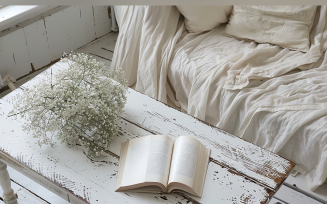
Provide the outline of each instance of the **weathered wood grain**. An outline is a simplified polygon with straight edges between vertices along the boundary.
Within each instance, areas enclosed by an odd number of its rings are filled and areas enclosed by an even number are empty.
[[[320,186],[314,191],[312,191],[310,190],[305,176],[301,174],[298,174],[296,177],[292,176],[287,177],[287,178],[283,184],[289,187],[294,188],[298,191],[303,193],[304,194],[309,195],[317,200],[322,202],[327,203],[327,182],[326,182]]]
[[[54,147],[46,146],[38,147],[36,139],[29,133],[22,131],[21,126],[23,120],[7,116],[20,90],[18,89],[0,100],[0,122],[1,126],[0,137],[0,157],[14,168],[25,174],[65,199],[73,203],[175,203],[249,203],[266,203],[292,167],[293,163],[247,142],[213,127],[207,125],[191,117],[132,90],[129,90],[128,99],[122,119],[118,124],[119,132],[108,151],[108,157],[99,159],[91,159],[87,157],[81,147],[68,147],[63,144],[58,144]],[[212,150],[211,161],[209,165],[202,198],[195,197],[184,194],[166,194],[120,193],[114,192],[118,167],[118,159],[120,151],[120,144],[128,139],[145,136],[153,133],[160,134],[165,134],[175,139],[180,135],[188,135],[196,137]],[[23,89],[30,87],[42,77],[49,74],[49,69],[22,86]],[[52,66],[53,72],[57,71],[66,66],[66,63],[59,62]]]
[[[70,51],[68,48],[68,43],[66,25],[67,24],[63,23],[65,20],[65,11],[63,10],[49,16],[44,19],[46,27],[48,43],[49,47],[51,60],[53,61],[60,58],[64,52],[66,52]]]
[[[0,32],[0,74],[3,78],[7,73],[16,78],[20,78],[34,71],[55,61],[61,57],[63,52],[69,52],[87,44],[98,38],[102,37],[110,32],[111,24],[108,14],[107,6],[58,6],[58,7],[36,16]]]
[[[110,70],[111,62],[111,61],[113,54],[115,43],[115,39],[117,39],[117,37],[118,33],[117,33],[112,32],[98,40],[91,43],[86,46],[75,51],[77,52],[84,53],[92,55],[97,61],[100,61],[104,63],[106,68]]]
[[[8,35],[4,36],[0,38],[0,44],[1,66],[1,74],[3,78],[7,73],[11,75],[16,78],[28,74],[31,70],[30,59],[28,53],[27,45],[26,44],[24,31],[23,29],[19,29]],[[4,72],[4,68],[5,70],[7,72]]]
[[[211,161],[229,167],[242,174],[254,179],[260,183],[275,191],[277,186],[282,183],[290,171],[294,167],[294,163],[266,150],[254,145],[215,127],[211,127],[187,114],[182,114],[178,110],[171,108],[160,102],[154,100],[131,89],[128,97],[136,100],[128,100],[125,111],[121,117],[155,134],[165,134],[175,139],[181,135],[187,135],[195,137],[212,150],[211,157]]]
[[[288,187],[283,185],[280,189],[275,195],[277,198],[285,202],[285,203],[296,204],[323,204],[323,203],[316,200],[299,192],[292,189]]]
[[[93,5],[94,19],[95,23],[95,27],[96,37],[98,38],[110,32],[111,30],[111,19],[109,18],[108,11],[108,6],[105,6]]]
[[[33,64],[33,69],[38,69],[50,63],[51,63],[50,51],[49,47],[45,21],[46,20],[42,19],[27,26],[23,28],[24,30],[29,55],[31,63]]]
[[[82,29],[79,31],[84,33],[81,38],[82,44],[83,45],[84,45],[96,39],[95,24],[94,17],[94,13],[93,6],[85,5],[81,6],[79,6],[80,8],[80,20],[81,24],[80,28]],[[110,32],[110,30],[106,33],[106,34]],[[110,25],[106,26],[109,27],[109,26]]]
[[[271,198],[273,199],[268,203],[271,204],[288,204],[284,202],[275,198]]]
[[[44,199],[35,194],[34,194],[23,187],[17,184],[17,182],[13,181],[12,180],[11,184],[14,191],[17,195],[18,198],[17,203],[18,204],[50,204],[52,203],[48,202]],[[5,204],[5,203],[1,201],[2,199],[3,201],[3,194],[2,189],[0,189],[0,204]]]

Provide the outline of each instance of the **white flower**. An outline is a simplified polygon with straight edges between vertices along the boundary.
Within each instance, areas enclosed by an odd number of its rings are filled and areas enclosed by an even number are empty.
[[[62,70],[56,74],[48,74],[32,89],[26,89],[14,105],[14,110],[10,113],[19,113],[26,119],[24,130],[33,132],[35,137],[39,139],[38,143],[40,146],[44,144],[51,145],[55,144],[55,137],[62,143],[73,145],[80,143],[84,149],[88,150],[88,156],[94,157],[105,155],[104,150],[108,148],[117,132],[116,124],[126,102],[127,81],[123,78],[123,73],[119,68],[113,73],[106,69],[103,63],[96,62],[96,60],[90,56],[80,53],[76,54],[72,52],[64,55],[62,60],[69,64],[69,68]],[[112,82],[113,79],[118,82]]]

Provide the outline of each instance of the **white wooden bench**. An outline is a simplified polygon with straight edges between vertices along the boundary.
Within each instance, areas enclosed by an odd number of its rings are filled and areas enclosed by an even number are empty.
[[[78,147],[68,147],[63,144],[58,144],[54,147],[46,146],[39,147],[35,138],[21,129],[22,119],[14,119],[8,116],[8,112],[12,109],[12,104],[21,90],[32,86],[43,76],[49,73],[50,69],[56,72],[67,64],[59,62],[50,68],[0,100],[0,122],[1,126],[0,139],[0,160],[26,175],[68,201],[72,203],[123,203],[127,202],[136,203],[154,203],[158,202],[171,203],[186,203],[190,202],[199,203],[238,203],[242,202],[251,203],[267,203],[279,188],[293,167],[294,163],[243,140],[202,122],[192,117],[133,90],[129,89],[128,98],[124,113],[119,123],[119,133],[111,146],[107,151],[109,157],[98,159],[91,159],[86,156],[82,148]],[[198,198],[185,194],[176,193],[170,194],[120,193],[114,192],[119,161],[120,143],[130,138],[141,137],[150,134],[165,134],[175,139],[180,135],[187,135],[195,137],[212,150],[202,198]],[[9,189],[7,180],[2,179],[2,185],[5,189]]]

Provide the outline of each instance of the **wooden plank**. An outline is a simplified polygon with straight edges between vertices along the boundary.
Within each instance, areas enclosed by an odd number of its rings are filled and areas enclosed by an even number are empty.
[[[58,7],[20,23],[17,26],[7,29],[0,33],[0,53],[1,57],[0,74],[3,77],[8,73],[18,78],[28,74],[32,69],[31,63],[33,64],[33,68],[36,69],[40,68],[61,57],[63,52],[69,52],[78,48],[96,39],[94,11],[92,6],[73,6],[69,7],[65,6],[58,6]],[[103,13],[105,6],[98,6],[97,15],[98,19],[102,19],[100,15],[103,14],[107,19],[108,13]],[[106,33],[110,32],[110,23],[100,25],[98,20],[98,24]],[[106,66],[110,66],[107,62]]]
[[[211,127],[189,115],[185,114],[180,114],[181,112],[153,99],[139,93],[131,89],[128,97],[134,100],[128,100],[122,117],[127,120],[155,134],[162,134],[170,136],[174,139],[181,135],[187,135],[195,137],[205,145],[212,150],[211,155],[212,160],[222,165],[231,167],[235,171],[248,176],[254,179],[260,183],[275,191],[277,186],[281,184],[294,166],[294,163],[259,147],[215,127]]]
[[[113,39],[116,39],[114,40],[111,40],[103,42],[103,45],[102,43],[101,47],[107,50],[109,50],[113,52],[114,52],[116,41],[117,37],[118,39],[118,32],[112,32],[111,34],[110,32],[110,37],[111,35]]]
[[[284,202],[275,198],[272,198],[270,202],[268,203],[271,204],[288,204]]]
[[[39,148],[36,143],[36,140],[29,135],[23,135],[24,139],[16,144],[16,142],[20,136],[13,136],[21,133],[16,130],[10,134],[12,128],[6,128],[2,131],[10,136],[5,139],[6,145],[1,144],[1,151],[5,150],[5,153],[13,156],[20,162],[15,165],[20,165],[25,171],[36,172],[33,178],[39,180],[40,174],[44,175],[50,181],[58,185],[59,190],[66,190],[71,192],[85,200],[89,203],[93,203],[97,200],[101,203],[106,203],[109,201],[114,201],[114,203],[123,203],[127,201],[133,202],[152,203],[157,201],[164,196],[164,203],[178,202],[185,203],[191,202],[182,196],[173,194],[165,195],[159,195],[131,193],[126,194],[113,192],[116,180],[116,174],[118,170],[118,160],[110,156],[99,161],[95,160],[90,160],[83,154],[83,150],[79,148],[68,148],[64,145],[58,145],[54,148],[48,147]],[[211,163],[208,169],[208,175],[205,182],[204,193],[202,199],[194,197],[192,198],[202,203],[217,203],[217,201],[226,201],[223,203],[233,203],[244,199],[259,203],[267,199],[267,189],[263,188],[239,175],[230,172],[227,168]],[[119,152],[120,141],[133,137],[138,137],[149,134],[149,133],[123,120],[120,126],[119,139],[115,140],[116,145],[112,145],[111,152]],[[80,186],[85,186],[89,189],[85,192],[86,188],[80,188]],[[60,195],[65,196],[65,191]],[[217,190],[219,190],[220,194],[216,194]],[[18,152],[16,148],[21,149]],[[48,186],[49,182],[44,185]],[[18,125],[17,123],[12,125]]]
[[[50,52],[48,43],[46,30],[45,25],[45,20],[43,19],[24,27],[25,36],[28,50],[28,51],[30,58],[32,64],[35,69],[38,69],[50,63],[51,63]]]
[[[25,37],[23,29],[19,29],[8,35],[2,36],[0,42],[0,53],[2,60],[1,62],[2,66],[2,70],[1,74],[6,74],[2,72],[5,69],[7,73],[11,75],[16,78],[20,77],[27,74],[31,71],[31,64],[30,59],[28,53]]]
[[[99,57],[106,60],[111,61],[113,56],[113,52],[111,52],[101,47],[101,48],[98,49],[91,52],[89,53],[91,54]]]
[[[75,51],[80,53],[91,54],[95,59],[104,63],[106,68],[110,70],[111,65],[111,61],[107,59],[112,59],[115,42],[117,38],[117,33],[110,33],[101,38]],[[111,48],[112,50],[107,49],[107,48]]]
[[[2,82],[3,84],[2,79],[7,73],[7,72],[4,61],[5,60],[2,53],[3,52],[1,46],[2,48],[2,37],[0,37],[0,79],[1,77],[0,82],[0,88],[2,87],[1,84]]]
[[[218,164],[213,160],[210,162],[204,188],[204,194],[202,198],[176,194],[165,194],[117,193],[113,192],[116,180],[116,174],[118,170],[118,157],[120,150],[120,143],[129,139],[149,135],[150,132],[123,119],[118,124],[120,131],[107,152],[111,155],[105,158],[95,159],[89,159],[83,154],[83,150],[79,147],[72,147],[70,148],[63,144],[58,144],[54,147],[46,146],[39,148],[35,138],[29,133],[23,132],[20,126],[23,121],[19,118],[16,120],[11,117],[6,117],[16,96],[21,90],[18,89],[0,100],[0,123],[5,124],[0,133],[1,142],[0,145],[0,153],[2,158],[15,168],[19,170],[61,196],[66,200],[71,199],[75,194],[76,202],[81,201],[88,203],[123,203],[127,202],[136,203],[154,203],[160,201],[164,203],[187,203],[191,202],[212,203],[240,203],[244,202],[255,203],[265,203],[273,192],[264,186],[258,184],[256,179],[248,178],[234,171],[227,166]],[[161,104],[149,98],[144,100],[143,95],[129,89],[128,102],[125,109],[127,115],[139,114],[138,110],[129,105],[141,99],[142,104],[149,106],[149,111],[152,111],[150,102]],[[23,86],[23,88],[30,87],[43,77],[50,74],[49,69],[44,72]],[[68,65],[60,62],[52,66],[54,72]],[[179,118],[183,118],[185,114],[176,111],[175,117]],[[233,142],[248,143],[238,138]],[[230,143],[230,148],[237,148],[237,144]],[[245,146],[257,151],[261,149],[246,145]],[[275,160],[277,166],[280,164],[274,159],[274,155],[270,155],[273,161]],[[211,127],[207,126],[203,129],[213,130]],[[195,125],[193,123],[189,123],[188,128]],[[268,159],[263,157],[262,161]],[[216,138],[212,138],[214,143]],[[162,122],[161,125],[167,125]]]
[[[45,22],[47,34],[51,60],[53,61],[60,58],[64,52],[68,53],[70,51],[67,44],[69,43],[68,40],[66,26],[64,22],[66,21],[65,16],[65,11],[63,10],[45,18]]]
[[[78,48],[84,45],[82,40],[81,37],[81,27],[83,22],[80,21],[81,15],[80,7],[78,6],[72,6],[64,10],[65,17],[65,21],[62,23],[65,23],[66,27],[67,35],[67,44],[69,52]]]
[[[80,20],[82,23],[80,32],[84,34],[83,35],[81,35],[82,46],[96,39],[95,23],[93,13],[93,7],[88,5],[86,6],[79,6],[80,8]]]
[[[77,50],[78,51],[88,54],[99,49],[103,49],[109,52],[114,52],[114,47],[118,36],[117,33],[112,32],[108,34],[86,45],[82,47]]]
[[[108,15],[108,6],[96,6],[94,5],[93,7],[95,23],[96,38],[98,38],[110,32],[111,30],[111,20]]]
[[[323,203],[316,200],[303,194],[288,187],[284,185],[282,185],[280,189],[277,192],[274,197],[278,198],[280,200],[284,201],[285,203],[296,204],[323,204]]]
[[[25,172],[28,176],[37,181],[43,177],[47,178],[40,183],[48,188],[51,183],[56,185],[51,187],[53,191],[59,192],[59,195],[71,201],[74,194],[81,202],[90,203],[125,203],[125,201],[131,202],[136,201],[144,203],[155,203],[159,196],[146,194],[145,195],[136,193],[132,194],[119,193],[115,193],[114,190],[118,168],[118,159],[111,156],[97,160],[92,160],[86,157],[81,148],[69,148],[64,145],[60,144],[53,148],[46,146],[39,148],[36,143],[36,139],[29,134],[24,133],[18,128],[20,124],[19,121],[11,121],[11,127],[1,129],[1,137],[2,141],[0,151],[4,160],[15,167],[20,167],[19,170]],[[128,127],[122,127],[120,134],[127,134],[135,136],[135,129],[133,130],[134,125],[125,123],[123,124]],[[168,203],[177,199],[183,200],[182,196],[172,194],[165,196]],[[149,133],[136,127],[138,134],[149,134]],[[8,120],[1,116],[0,119],[1,123]],[[66,197],[66,193],[69,194],[69,199]],[[0,103],[4,104],[3,99]],[[115,146],[119,148],[119,144]],[[11,163],[15,160],[15,164]]]
[[[309,189],[307,181],[304,175],[298,174],[296,177],[292,176],[290,176],[285,180],[284,185],[286,185],[293,188],[296,188],[297,191],[302,192],[305,194],[309,195],[316,199],[324,202],[327,203],[327,184],[326,182],[320,186],[314,191],[312,191]]]
[[[21,186],[20,186],[14,182],[11,182],[12,188],[14,191],[18,196],[17,203],[20,204],[50,204],[50,203],[38,196],[29,191]],[[0,198],[3,199],[3,193],[1,187],[0,190]],[[0,204],[5,203],[0,200]]]
[[[68,202],[50,191],[46,189],[32,180],[25,176],[19,172],[13,169],[9,166],[7,166],[7,167],[12,183],[17,183],[20,187],[24,188],[32,194],[38,196],[42,199],[50,203],[57,204],[68,204]],[[2,195],[1,188],[0,190],[0,195]],[[17,190],[13,188],[16,193]]]

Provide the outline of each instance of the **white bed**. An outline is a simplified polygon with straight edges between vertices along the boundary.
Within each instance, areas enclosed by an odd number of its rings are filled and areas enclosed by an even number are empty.
[[[305,71],[296,70],[286,75],[270,79],[260,80],[252,80],[249,85],[241,90],[229,90],[223,88],[227,75],[228,67],[218,66],[222,59],[240,47],[236,45],[231,47],[233,39],[219,35],[224,26],[211,31],[204,40],[189,47],[176,45],[175,54],[170,64],[168,71],[169,80],[176,93],[176,99],[185,111],[226,131],[243,138],[266,149],[279,154],[293,161],[298,165],[296,169],[307,176],[308,183],[312,190],[321,184],[327,177],[327,70],[327,61],[319,61],[313,69]],[[187,41],[190,45],[198,36],[194,34],[189,34]],[[220,38],[225,38],[226,49],[218,42],[224,41]],[[217,53],[225,54],[219,56]]]
[[[326,39],[326,16],[321,18],[315,29],[316,34],[311,37],[313,51],[306,54],[281,48],[271,45],[238,40],[221,34],[224,30],[224,24],[208,32],[200,33],[189,33],[185,31],[183,19],[179,18],[180,14],[176,7],[168,6],[129,6],[122,9],[121,32],[118,37],[111,68],[114,69],[119,66],[123,67],[130,86],[135,85],[136,90],[167,103],[167,97],[183,110],[222,129],[245,139],[264,148],[279,154],[293,161],[297,164],[296,170],[305,175],[311,190],[315,189],[324,182],[327,177],[327,57],[325,57]],[[237,70],[235,65],[245,59],[246,54],[256,49],[260,51],[273,50],[269,55],[280,56],[277,60],[284,62],[283,66],[278,66],[277,62],[270,59],[259,60],[247,58],[248,67]],[[232,88],[228,87],[228,82],[232,80],[231,71],[244,75],[246,79]],[[322,15],[326,15],[326,7],[321,10]],[[324,36],[317,42],[317,35]],[[295,67],[302,67],[303,71]],[[312,63],[308,65],[310,59]]]

